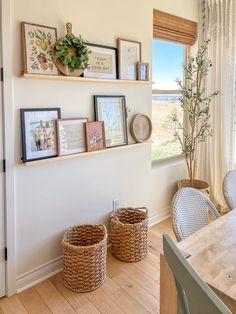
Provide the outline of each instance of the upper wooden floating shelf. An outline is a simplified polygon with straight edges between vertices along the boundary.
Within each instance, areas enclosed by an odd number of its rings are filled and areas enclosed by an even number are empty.
[[[152,84],[152,82],[151,81],[131,80],[110,79],[95,78],[79,77],[74,77],[66,76],[60,75],[62,76],[52,75],[46,75],[32,74],[28,74],[24,73],[19,76],[27,79],[31,79],[50,80],[69,81],[89,82],[96,83],[107,83],[126,84]]]
[[[100,154],[103,153],[112,152],[120,150],[132,148],[139,147],[143,146],[149,143],[150,145],[151,141],[148,141],[148,142],[132,144],[121,146],[110,148],[106,148],[106,149],[89,152],[85,152],[74,154],[67,155],[63,156],[55,157],[44,159],[26,162],[23,164],[26,166],[31,166],[41,164],[50,163],[55,161],[59,161],[69,159],[82,157]]]

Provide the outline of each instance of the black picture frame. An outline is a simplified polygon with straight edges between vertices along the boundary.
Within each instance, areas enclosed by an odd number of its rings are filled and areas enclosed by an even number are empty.
[[[61,108],[25,108],[20,110],[21,127],[22,149],[22,160],[24,163],[43,159],[52,158],[57,156],[57,141],[56,120],[61,118]],[[52,138],[45,138],[46,139],[50,141],[51,139],[54,140],[55,149],[41,149],[40,145],[42,146],[39,139],[35,139],[35,143],[36,149],[34,152],[29,149],[29,145],[32,149],[32,145],[30,135],[26,130],[26,128],[29,132],[29,124],[27,127],[27,122],[29,122],[26,116],[28,112],[29,114],[34,112],[40,112],[38,113],[47,112],[55,112],[55,117],[51,120],[45,120],[45,122],[49,122],[54,121],[54,126],[53,124],[54,129],[53,131],[54,133]],[[38,123],[42,125],[41,121],[43,122],[42,118],[38,121],[36,117],[33,123],[33,119],[31,124]],[[49,128],[44,127],[44,129],[40,131],[39,128],[38,134],[38,138],[40,138],[39,133],[45,130],[47,132]],[[28,153],[31,152],[32,154]]]
[[[96,48],[100,48],[102,52],[102,49],[107,50],[112,50],[110,51],[114,52],[115,58],[114,60],[115,64],[114,68],[115,70],[114,77],[111,76],[113,75],[100,74],[90,71],[89,73],[89,68],[84,70],[83,77],[93,78],[106,79],[114,79],[114,80],[118,79],[118,49],[115,47],[108,46],[91,43],[87,43],[88,49],[89,47],[92,52],[92,47]]]
[[[125,96],[121,95],[94,95],[94,101],[95,121],[104,121],[105,133],[106,144],[106,148],[110,148],[120,146],[128,145],[127,119],[127,113]],[[122,119],[120,122],[116,119],[112,118],[114,120],[109,122],[109,118],[108,116],[113,108],[115,114],[115,106],[121,99],[121,106],[120,110]],[[109,127],[109,123],[113,125],[117,123],[118,131],[116,132],[113,127]],[[123,129],[123,137],[122,135],[123,141],[118,141],[121,134],[117,134]],[[108,99],[115,99],[112,102]],[[101,100],[104,100],[104,103],[102,104]],[[109,108],[104,109],[106,104],[106,108],[107,106]],[[102,105],[104,108],[100,108]],[[114,133],[117,133],[115,137]],[[114,101],[117,100],[117,102]]]

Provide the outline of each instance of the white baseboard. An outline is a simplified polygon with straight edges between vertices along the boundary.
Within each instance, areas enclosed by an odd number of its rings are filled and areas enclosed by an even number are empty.
[[[17,293],[19,293],[45,280],[54,275],[62,270],[62,257],[59,257],[55,259],[36,268],[17,277],[16,280]]]
[[[19,293],[45,280],[49,278],[62,270],[62,257],[59,257],[55,259],[36,268],[17,277],[16,279],[17,293]],[[151,216],[149,219],[149,227],[150,227],[166,219],[170,216],[170,212],[169,208],[156,214]],[[108,244],[109,246],[109,241]]]
[[[149,228],[158,223],[159,223],[164,220],[168,218],[169,216],[170,218],[170,208],[168,208],[164,210],[155,214],[150,217],[149,218]]]

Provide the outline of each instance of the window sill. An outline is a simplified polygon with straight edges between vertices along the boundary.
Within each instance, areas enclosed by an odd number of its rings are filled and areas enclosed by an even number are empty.
[[[182,154],[180,155],[174,156],[159,160],[153,160],[152,163],[152,168],[153,170],[163,168],[167,168],[175,166],[184,162],[185,162],[184,156]]]

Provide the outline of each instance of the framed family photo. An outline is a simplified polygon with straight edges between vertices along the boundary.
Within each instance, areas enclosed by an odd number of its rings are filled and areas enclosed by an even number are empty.
[[[125,80],[137,80],[137,62],[141,62],[141,42],[129,40],[118,38],[117,42],[119,59],[119,78]]]
[[[70,154],[74,154],[84,152],[86,151],[86,144],[85,127],[85,123],[88,122],[88,118],[73,118],[69,119],[58,119],[56,123],[57,123],[57,141],[58,155],[61,156]]]
[[[98,150],[105,149],[105,141],[104,122],[102,121],[97,121],[95,122],[90,122],[86,123],[86,137],[87,151],[89,152]]]
[[[56,124],[56,120],[61,118],[61,113],[60,108],[38,108],[36,109],[20,109],[21,121],[22,143],[22,151],[23,155],[22,159],[24,163],[25,162],[42,159],[49,158],[57,156],[57,143]]]
[[[95,116],[96,120],[100,121],[104,121],[106,143],[106,147],[113,147],[120,146],[128,144],[127,129],[127,123],[126,119],[127,115],[126,111],[125,96],[100,96],[96,95],[94,96]]]
[[[91,53],[89,55],[89,62],[88,60],[89,65],[87,69],[85,69],[84,73],[84,77],[98,78],[109,79],[116,79],[118,78],[117,61],[117,48],[93,44],[86,44],[89,49]]]
[[[23,22],[21,23],[22,33],[23,54],[24,60],[24,73],[33,74],[58,75],[58,71],[53,61],[52,57],[52,53],[54,45],[57,39],[57,32],[56,28],[35,24]]]

